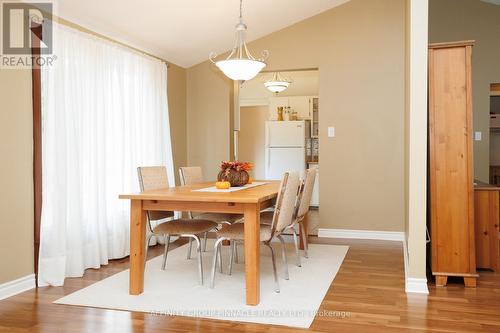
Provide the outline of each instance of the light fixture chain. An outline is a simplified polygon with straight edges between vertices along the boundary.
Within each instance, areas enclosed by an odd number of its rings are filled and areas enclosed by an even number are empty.
[[[251,54],[246,44],[246,33],[247,27],[243,21],[243,0],[240,0],[239,14],[239,21],[235,28],[236,28],[235,42],[230,54],[223,60],[215,61],[216,54],[211,52],[209,59],[218,67],[223,71],[226,76],[236,81],[246,81],[251,79],[261,71],[266,65],[265,61],[269,55],[269,51],[263,51],[261,59],[255,59]]]

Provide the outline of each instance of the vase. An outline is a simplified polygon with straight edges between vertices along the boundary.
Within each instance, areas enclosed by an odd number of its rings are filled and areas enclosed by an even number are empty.
[[[249,180],[249,176],[248,172],[244,171],[239,171],[232,169],[228,168],[219,172],[218,177],[217,176],[218,181],[227,181],[230,183],[232,187],[236,187],[243,186],[247,184]]]
[[[284,108],[282,107],[278,107],[277,110],[277,121],[282,121],[284,120],[283,117]]]

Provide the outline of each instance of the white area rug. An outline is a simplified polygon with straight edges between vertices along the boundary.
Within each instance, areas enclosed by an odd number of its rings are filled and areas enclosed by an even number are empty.
[[[267,247],[261,245],[261,300],[258,306],[245,306],[245,286],[243,256],[243,245],[239,246],[240,263],[233,265],[232,276],[227,275],[229,247],[223,247],[223,264],[224,274],[217,272],[214,289],[209,289],[213,247],[213,240],[209,240],[207,251],[203,255],[204,272],[205,282],[203,286],[198,284],[197,259],[186,260],[187,244],[169,252],[166,271],[161,270],[161,256],[149,260],[146,265],[144,293],[137,296],[128,295],[129,270],[121,272],[60,299],[53,303],[153,313],[159,315],[177,315],[256,323],[281,325],[305,328],[310,326],[325,295],[340,267],[348,250],[347,246],[311,244],[309,248],[309,259],[302,258],[302,267],[297,267],[293,244],[287,244],[288,261],[290,280],[284,280],[280,243],[273,243],[276,250],[281,293],[275,293],[270,253]]]

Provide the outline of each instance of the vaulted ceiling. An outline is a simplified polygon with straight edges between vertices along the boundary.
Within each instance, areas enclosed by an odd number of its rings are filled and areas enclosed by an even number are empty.
[[[189,67],[206,60],[210,52],[222,53],[232,48],[234,36],[234,29],[239,13],[239,0],[75,0],[58,0],[56,10],[56,15],[86,28],[142,50],[184,67]],[[243,5],[244,22],[248,25],[248,40],[254,40],[342,4],[350,0],[244,0]]]

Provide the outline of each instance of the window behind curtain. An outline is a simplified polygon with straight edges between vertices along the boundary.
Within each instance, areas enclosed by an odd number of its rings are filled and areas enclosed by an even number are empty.
[[[57,57],[54,66],[42,68],[42,156],[43,192],[39,284],[62,285],[65,277],[82,276],[84,269],[107,264],[108,259],[124,257],[129,254],[129,202],[117,199],[120,193],[138,190],[136,167],[150,165],[168,165],[170,184],[174,184],[174,179],[167,104],[166,67],[163,62],[106,40],[54,23],[54,53]]]

